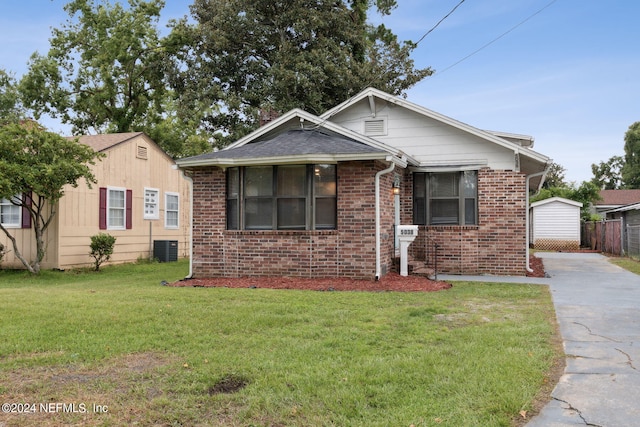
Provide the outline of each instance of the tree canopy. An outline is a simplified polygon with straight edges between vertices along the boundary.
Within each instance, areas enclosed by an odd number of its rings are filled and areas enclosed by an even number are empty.
[[[184,127],[176,123],[175,96],[168,86],[166,77],[173,65],[170,55],[174,47],[167,43],[168,39],[159,36],[158,21],[164,0],[128,0],[128,7],[105,0],[74,0],[63,6],[70,18],[59,28],[54,28],[48,55],[32,54],[28,72],[21,80],[20,89],[27,106],[33,110],[36,120],[46,113],[72,126],[73,134],[143,131],[150,135],[172,156],[196,154],[211,148],[205,137],[196,138],[199,123],[187,120],[192,126]],[[184,147],[184,141],[190,141],[194,146]],[[167,133],[168,125],[173,128]]]
[[[94,164],[99,155],[87,146],[45,130],[35,122],[25,123],[11,123],[0,127],[0,198],[10,200],[15,205],[27,210],[30,214],[36,241],[36,258],[30,261],[21,254],[15,238],[10,231],[0,223],[0,228],[12,242],[16,257],[33,273],[39,273],[40,264],[45,255],[46,245],[44,233],[55,216],[57,203],[64,194],[65,185],[77,186],[79,180],[84,179],[89,186],[96,181],[89,165]]]
[[[619,189],[623,186],[621,171],[624,164],[624,159],[620,156],[612,156],[608,161],[590,165],[594,176],[591,181],[597,188],[606,190]]]
[[[581,217],[583,220],[587,220],[591,218],[590,205],[594,202],[600,200],[599,189],[592,182],[584,181],[578,186],[573,183],[566,185],[555,187],[544,188],[537,194],[530,199],[531,203],[553,197],[560,197],[580,202],[584,205],[581,210]]]
[[[0,69],[0,126],[12,122],[16,122],[25,115],[20,102],[20,96],[15,78],[4,70]]]
[[[44,113],[71,125],[73,134],[145,131],[174,158],[210,150],[215,135],[220,146],[258,127],[258,113],[262,110],[281,112],[297,107],[320,114],[370,85],[398,96],[432,72],[430,68],[416,69],[410,56],[415,44],[401,41],[383,25],[374,26],[368,23],[367,14],[373,9],[382,14],[389,14],[396,6],[396,0],[255,0],[196,0],[191,7],[192,21],[185,19],[173,22],[169,34],[162,38],[157,24],[165,0],[127,0],[128,6],[108,0],[72,0],[63,7],[70,17],[61,27],[52,29],[51,48],[46,55],[35,53],[30,59],[28,72],[22,79],[19,86],[23,101],[38,120]]]
[[[548,171],[545,177],[545,180],[543,184],[543,188],[563,187],[566,186],[565,179],[565,174],[566,170],[563,166],[559,164],[554,162],[550,166]]]
[[[183,40],[185,48],[177,58],[183,65],[173,81],[185,110],[193,109],[201,105],[218,107],[209,110],[205,120],[207,128],[223,141],[235,140],[257,127],[259,111],[264,110],[287,111],[293,108],[301,108],[319,115],[370,85],[396,95],[401,95],[409,88],[433,72],[430,68],[416,70],[410,55],[415,46],[412,42],[399,42],[396,36],[382,25],[374,26],[367,22],[367,14],[372,7],[382,14],[389,14],[396,4],[395,0],[379,0],[374,3],[367,0],[336,1],[328,0],[196,0],[190,9],[195,25],[184,20],[174,24],[172,36],[176,40]]]
[[[624,147],[624,164],[621,169],[621,173],[625,188],[636,189],[640,188],[640,122],[634,122],[629,128],[625,134],[624,139],[625,142]]]

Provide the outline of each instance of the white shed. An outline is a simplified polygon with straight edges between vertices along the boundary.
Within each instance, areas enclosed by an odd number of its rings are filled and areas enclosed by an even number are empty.
[[[579,249],[580,245],[580,211],[583,204],[575,201],[558,197],[553,197],[530,204],[531,214],[530,218],[531,222],[531,241],[535,249],[554,250],[570,250]]]

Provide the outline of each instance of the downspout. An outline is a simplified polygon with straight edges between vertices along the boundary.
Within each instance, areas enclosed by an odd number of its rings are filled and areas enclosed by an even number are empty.
[[[182,170],[182,174],[185,179],[189,182],[189,207],[190,211],[189,216],[189,270],[188,274],[184,279],[191,279],[193,275],[193,181],[191,177],[186,174],[184,170]]]
[[[390,156],[385,159],[391,163],[390,166],[386,169],[377,172],[375,176],[375,240],[376,262],[376,267],[375,280],[378,281],[381,276],[381,236],[380,213],[380,177],[385,174],[392,172],[395,168],[395,164]]]
[[[546,175],[552,163],[547,163],[544,171],[532,174],[526,176],[526,271],[532,274],[533,270],[530,266],[530,258],[529,260],[530,252],[529,248],[530,244],[530,197],[529,193],[530,185],[530,180],[536,177]],[[537,190],[536,195],[540,190],[544,180],[542,180]]]

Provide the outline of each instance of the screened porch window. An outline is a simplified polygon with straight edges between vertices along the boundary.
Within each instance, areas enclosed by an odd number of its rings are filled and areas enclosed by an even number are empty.
[[[229,168],[227,172],[227,230],[258,230],[262,229],[295,230],[336,229],[336,165],[282,165],[280,166],[258,166]]]
[[[414,173],[414,223],[422,225],[477,225],[477,171],[462,171],[460,172],[434,173]]]

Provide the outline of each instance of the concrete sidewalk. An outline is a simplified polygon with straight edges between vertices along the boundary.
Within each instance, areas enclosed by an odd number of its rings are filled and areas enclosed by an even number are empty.
[[[528,427],[592,426],[607,427],[627,427],[640,426],[640,277],[610,263],[604,255],[590,253],[545,253],[535,254],[544,260],[545,270],[550,278],[540,279],[524,277],[469,276],[438,275],[438,280],[455,281],[480,281],[540,284],[549,286],[551,292],[567,358],[565,371],[552,393],[552,399],[535,418],[528,423]]]

